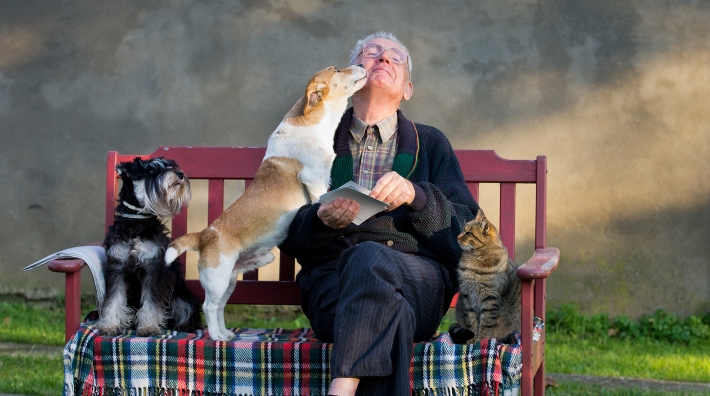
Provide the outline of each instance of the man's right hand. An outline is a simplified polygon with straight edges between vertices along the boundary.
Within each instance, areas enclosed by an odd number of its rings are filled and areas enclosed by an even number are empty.
[[[356,201],[340,198],[339,198],[328,204],[322,204],[319,208],[317,212],[318,217],[322,220],[325,225],[335,229],[344,228],[354,220],[359,210],[359,205]]]

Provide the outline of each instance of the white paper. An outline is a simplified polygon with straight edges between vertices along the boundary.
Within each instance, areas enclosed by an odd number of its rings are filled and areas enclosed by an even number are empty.
[[[107,260],[104,246],[81,246],[63,250],[52,254],[24,268],[25,271],[31,270],[37,268],[46,264],[53,260],[57,259],[74,258],[83,260],[89,268],[93,277],[96,293],[95,298],[100,316],[105,293],[105,283],[103,269]]]
[[[388,205],[385,203],[369,196],[371,191],[351,181],[338,188],[324,194],[319,198],[319,202],[328,203],[333,202],[336,198],[341,198],[353,200],[359,203],[360,208],[358,213],[353,221],[354,225],[359,225],[366,220],[376,214],[386,209]]]

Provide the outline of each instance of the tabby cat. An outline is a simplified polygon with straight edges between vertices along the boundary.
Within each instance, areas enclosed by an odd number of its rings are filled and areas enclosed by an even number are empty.
[[[480,209],[476,218],[465,225],[464,230],[458,237],[458,241],[463,251],[458,269],[460,289],[460,293],[456,308],[456,322],[450,326],[449,333],[456,344],[466,344],[478,342],[482,339],[496,337],[500,343],[513,343],[515,332],[520,331],[521,300],[521,282],[516,272],[518,265],[509,258],[507,249],[502,243],[497,230],[487,219]]]

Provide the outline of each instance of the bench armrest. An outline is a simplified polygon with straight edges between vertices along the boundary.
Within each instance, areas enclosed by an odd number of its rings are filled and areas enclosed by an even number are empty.
[[[61,259],[56,259],[49,262],[48,265],[49,270],[53,272],[64,273],[72,273],[77,272],[84,268],[86,264],[83,260],[74,258],[63,258]],[[100,241],[96,241],[87,244],[84,246],[101,246],[102,243]]]
[[[55,259],[48,263],[48,269],[53,272],[64,273],[74,273],[79,271],[87,265],[84,260],[78,259],[74,259],[69,258],[65,259]]]
[[[81,320],[81,270],[88,265],[84,260],[73,258],[66,258],[62,259],[54,259],[47,264],[50,271],[61,273],[65,273],[65,340],[68,341],[79,327]],[[91,242],[85,246],[101,246],[101,242]]]
[[[549,277],[552,272],[557,268],[560,260],[560,253],[558,248],[552,247],[547,247],[549,248],[537,249],[529,260],[520,266],[517,271],[517,275],[522,279],[526,280],[539,279],[543,279]]]

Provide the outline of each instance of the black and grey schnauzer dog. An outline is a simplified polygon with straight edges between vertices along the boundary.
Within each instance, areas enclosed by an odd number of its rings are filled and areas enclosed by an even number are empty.
[[[140,336],[156,335],[166,328],[186,332],[192,332],[201,327],[200,303],[188,288],[181,274],[184,264],[166,267],[163,259],[165,251],[170,241],[167,229],[160,219],[172,217],[180,212],[192,197],[189,182],[174,161],[162,158],[143,160],[137,157],[132,161],[124,162],[117,165],[116,169],[122,180],[122,187],[119,193],[119,203],[116,208],[114,222],[104,240],[107,258],[107,265],[105,271],[106,294],[97,326],[101,333],[107,335],[118,335],[133,327]]]

